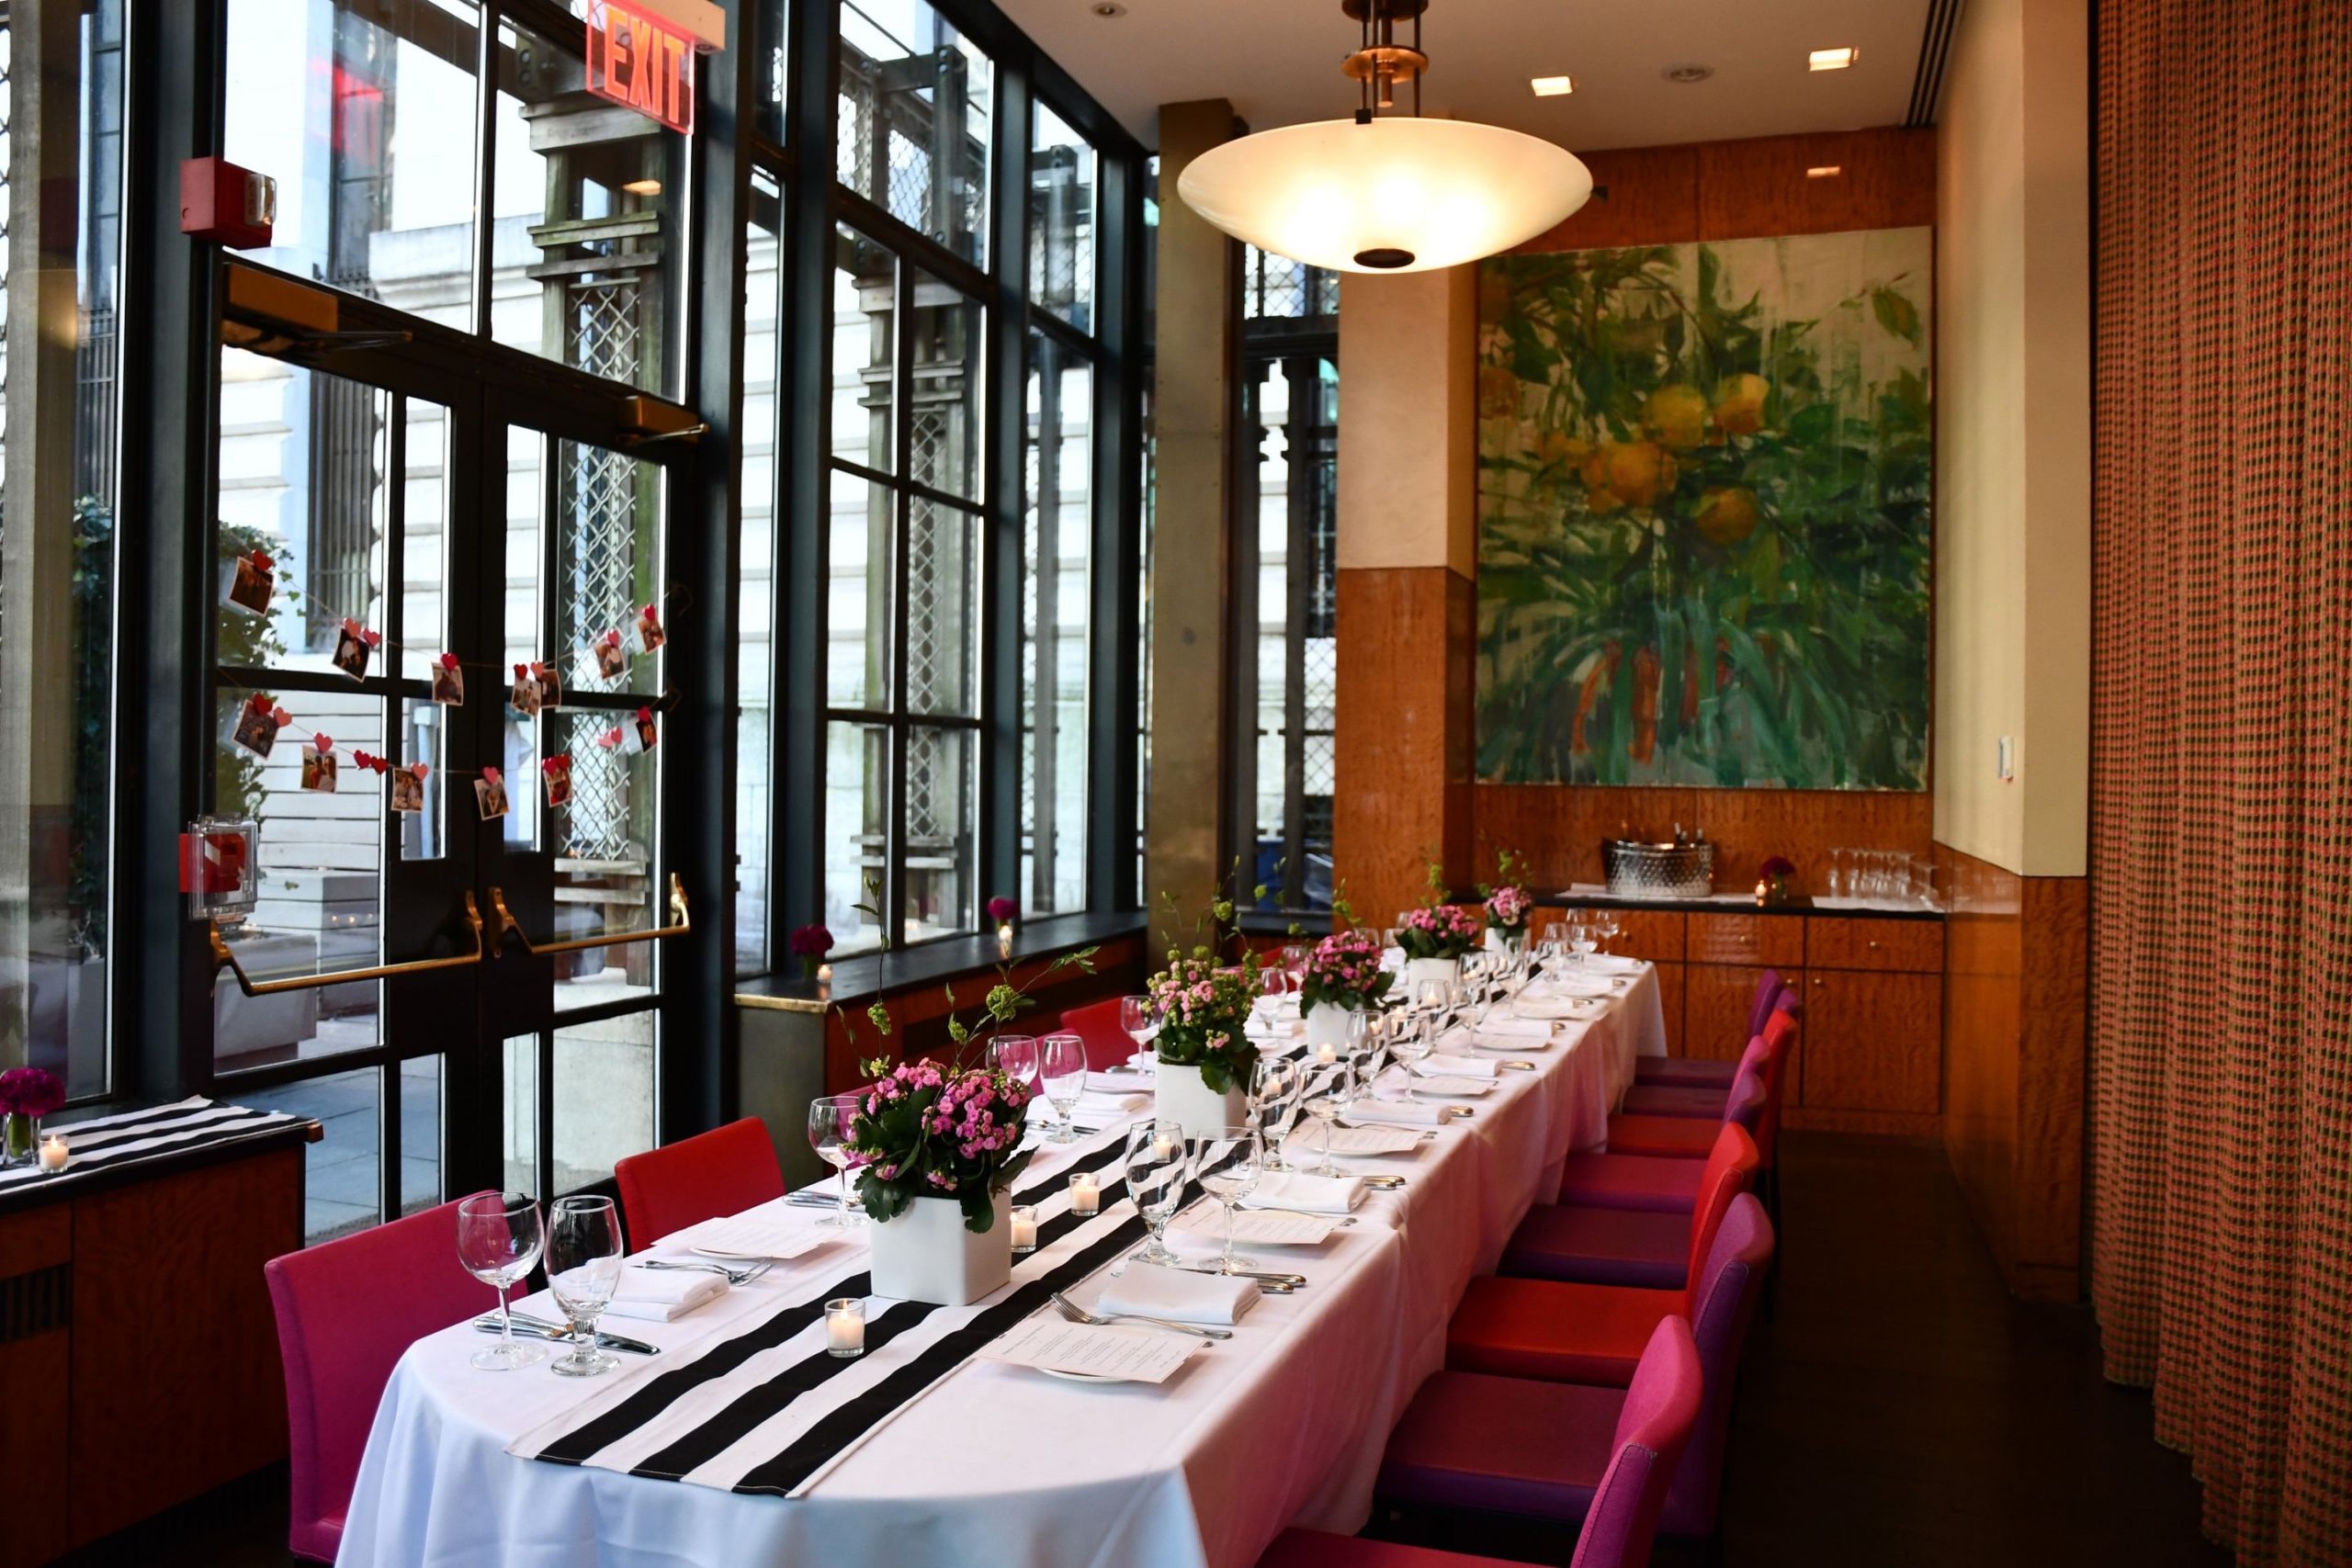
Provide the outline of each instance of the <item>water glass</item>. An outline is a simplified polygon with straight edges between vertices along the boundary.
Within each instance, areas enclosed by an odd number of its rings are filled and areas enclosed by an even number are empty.
[[[849,1145],[862,1103],[860,1095],[820,1096],[811,1101],[808,1123],[808,1137],[814,1152],[839,1173],[841,1190],[841,1212],[822,1217],[817,1224],[829,1229],[855,1226],[862,1215],[846,1174],[853,1156]]]
[[[1138,1053],[1147,1050],[1159,1030],[1156,1008],[1149,996],[1128,996],[1121,998],[1120,1012],[1122,1029],[1136,1043]]]
[[[1036,1037],[1018,1034],[999,1035],[989,1043],[986,1054],[987,1066],[1013,1078],[1034,1095],[1040,1074],[1040,1054]]]
[[[1220,1269],[1228,1274],[1256,1267],[1255,1259],[1237,1256],[1234,1249],[1238,1205],[1258,1186],[1263,1172],[1263,1147],[1253,1128],[1228,1126],[1198,1130],[1188,1138],[1194,1176],[1204,1189],[1225,1211],[1227,1230]]]
[[[571,1325],[575,1340],[571,1354],[555,1361],[549,1370],[560,1375],[582,1377],[600,1375],[618,1368],[619,1359],[598,1348],[595,1326],[609,1304],[621,1275],[626,1250],[620,1220],[611,1198],[577,1194],[559,1199],[550,1210],[546,1244],[547,1276],[550,1292]]]
[[[539,1259],[543,1243],[541,1217],[537,1201],[518,1194],[480,1193],[463,1200],[458,1206],[457,1246],[462,1265],[480,1280],[492,1284],[498,1294],[501,1325],[501,1343],[478,1351],[469,1359],[476,1369],[493,1371],[515,1370],[545,1360],[548,1353],[543,1346],[521,1344],[514,1340],[506,1297],[510,1288],[527,1275]]]
[[[1268,1169],[1284,1169],[1282,1151],[1289,1129],[1296,1115],[1298,1098],[1308,1076],[1303,1064],[1278,1056],[1261,1063],[1249,1096],[1250,1117],[1259,1130],[1265,1147]]]
[[[1148,1242],[1136,1257],[1150,1263],[1174,1262],[1176,1255],[1165,1245],[1165,1228],[1179,1209],[1190,1174],[1191,1151],[1182,1127],[1172,1120],[1160,1119],[1137,1122],[1129,1130],[1125,1165],[1127,1192],[1148,1228]]]
[[[1075,1111],[1084,1088],[1087,1068],[1083,1042],[1076,1033],[1057,1032],[1046,1036],[1041,1043],[1041,1082],[1045,1093],[1057,1113],[1057,1124],[1050,1141],[1066,1144],[1076,1141]]]

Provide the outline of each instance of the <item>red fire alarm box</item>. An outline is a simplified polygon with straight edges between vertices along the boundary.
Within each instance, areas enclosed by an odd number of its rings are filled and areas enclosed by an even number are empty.
[[[183,232],[194,238],[234,248],[267,247],[273,235],[277,188],[275,179],[215,156],[185,160],[181,171],[181,224]]]

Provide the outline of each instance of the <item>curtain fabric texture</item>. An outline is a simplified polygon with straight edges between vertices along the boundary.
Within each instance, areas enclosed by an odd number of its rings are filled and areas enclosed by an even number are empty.
[[[2339,0],[2106,0],[2098,6],[2092,994],[2093,1289],[2112,1379],[2153,1387],[2158,1438],[2192,1455],[2209,1532],[2249,1563],[2352,1563],[2352,443],[2346,435],[2352,359],[2352,5]]]

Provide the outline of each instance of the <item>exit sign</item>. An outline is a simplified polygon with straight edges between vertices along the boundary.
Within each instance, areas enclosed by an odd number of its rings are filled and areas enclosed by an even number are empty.
[[[586,84],[592,92],[642,113],[682,133],[692,132],[694,117],[695,38],[620,0],[588,0],[586,28]]]

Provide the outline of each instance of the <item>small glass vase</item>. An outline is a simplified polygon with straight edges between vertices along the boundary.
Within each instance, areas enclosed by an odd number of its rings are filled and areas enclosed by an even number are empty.
[[[38,1157],[40,1118],[27,1114],[12,1113],[0,1120],[5,1122],[5,1132],[0,1132],[0,1168],[8,1168],[31,1163]]]

